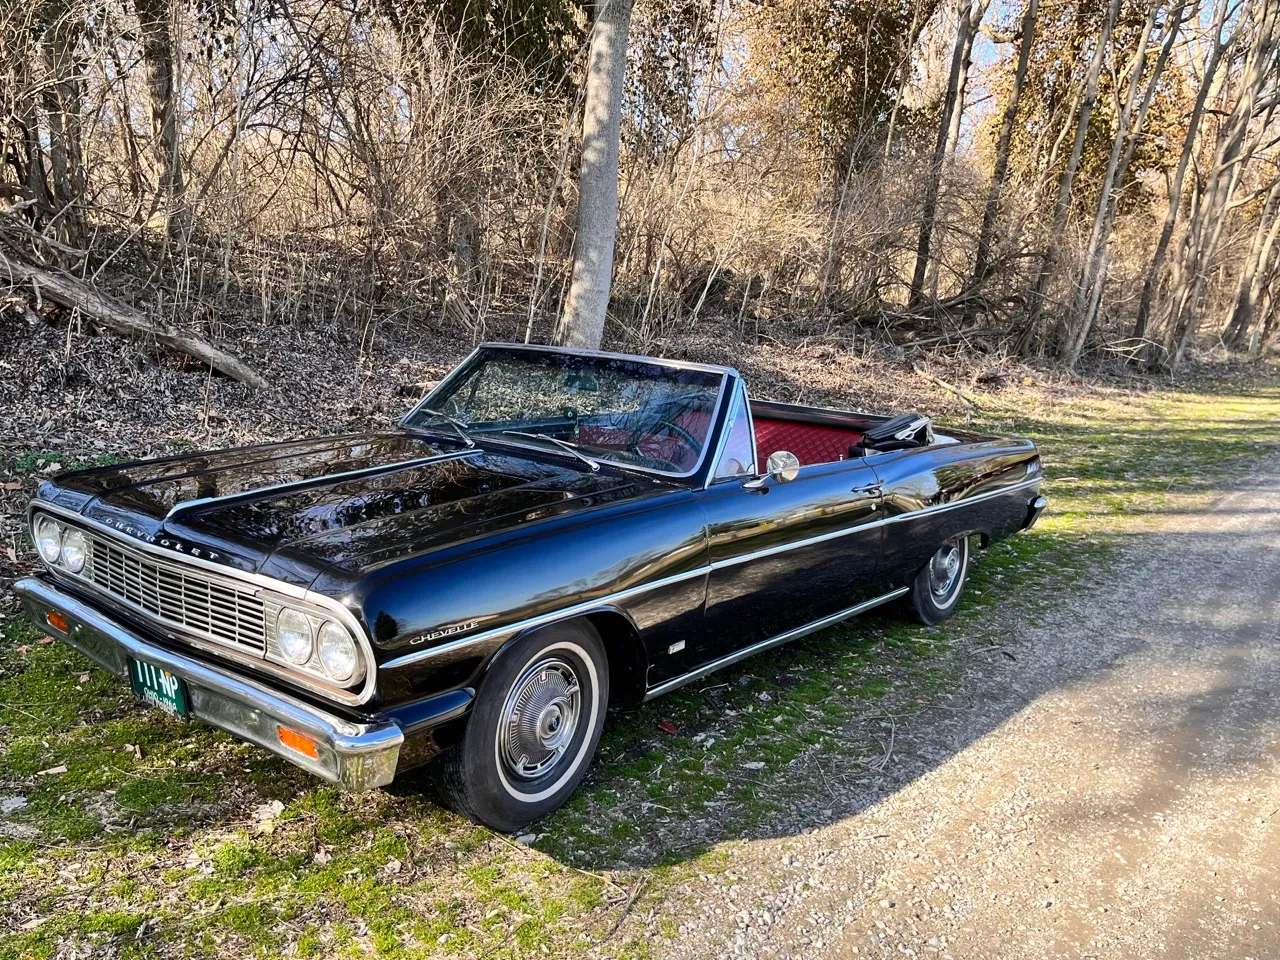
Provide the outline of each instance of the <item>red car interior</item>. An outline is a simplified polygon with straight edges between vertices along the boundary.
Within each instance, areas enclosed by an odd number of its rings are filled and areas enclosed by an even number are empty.
[[[653,431],[635,436],[635,446],[643,455],[667,462],[680,472],[692,470],[699,460],[701,444],[710,428],[710,415],[700,411],[683,411],[669,420],[657,425]],[[632,432],[623,428],[583,423],[580,427],[579,440],[587,445],[622,451],[626,449]],[[693,438],[697,445],[689,443],[689,437]]]
[[[862,441],[863,433],[851,428],[773,419],[756,415],[753,419],[757,451],[761,464],[772,452],[785,450],[795,454],[802,464],[819,464],[848,459],[850,447]],[[643,454],[669,462],[681,471],[690,470],[697,463],[698,453],[678,431],[664,424],[653,432],[636,437],[636,446]],[[580,426],[580,440],[587,445],[619,450],[625,449],[630,435],[626,429],[585,423]],[[709,415],[699,412],[685,411],[673,419],[672,426],[683,429],[696,438],[704,437],[709,427]]]
[[[849,458],[849,448],[863,439],[863,433],[852,429],[832,426],[771,419],[753,416],[758,458],[763,462],[771,453],[784,450],[792,453],[804,464],[828,463]]]

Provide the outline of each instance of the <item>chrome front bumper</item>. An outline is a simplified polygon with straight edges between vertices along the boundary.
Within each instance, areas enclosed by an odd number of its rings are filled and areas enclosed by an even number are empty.
[[[181,678],[187,685],[192,716],[275,753],[318,776],[352,791],[368,790],[390,783],[394,778],[404,737],[400,725],[390,719],[366,724],[351,722],[272,689],[148,642],[107,615],[41,578],[26,578],[13,585],[33,622],[118,676],[128,678],[127,658],[142,660]],[[316,746],[315,758],[281,743],[281,729],[302,734]],[[66,620],[66,630],[60,630],[48,620],[52,611]]]

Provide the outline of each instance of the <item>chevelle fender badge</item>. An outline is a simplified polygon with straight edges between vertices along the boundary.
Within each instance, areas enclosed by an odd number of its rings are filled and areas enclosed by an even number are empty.
[[[480,620],[471,620],[447,626],[427,633],[411,641],[412,645],[416,645],[437,640],[465,632],[479,625]]]

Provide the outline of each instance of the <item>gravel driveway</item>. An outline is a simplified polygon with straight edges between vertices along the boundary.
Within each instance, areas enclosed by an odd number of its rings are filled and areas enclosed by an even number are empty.
[[[1275,827],[1280,798],[1280,461],[1263,461],[1252,480],[1202,506],[1129,531],[1120,559],[1097,585],[1035,627],[1018,627],[1005,656],[992,658],[991,669],[967,671],[963,686],[898,728],[892,778],[871,805],[851,799],[849,816],[796,836],[732,845],[726,874],[694,881],[677,893],[680,934],[654,949],[659,956],[844,957],[852,956],[1266,958],[1280,955],[1280,840]]]

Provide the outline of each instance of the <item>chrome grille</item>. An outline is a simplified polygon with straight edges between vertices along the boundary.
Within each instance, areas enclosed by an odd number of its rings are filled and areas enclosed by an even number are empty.
[[[90,549],[82,576],[108,594],[168,625],[261,656],[266,648],[266,605],[253,588],[233,584],[179,564],[162,561],[89,533]]]

